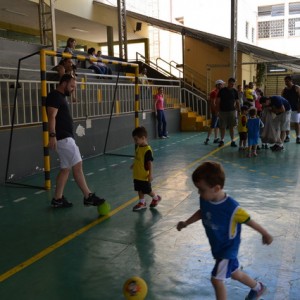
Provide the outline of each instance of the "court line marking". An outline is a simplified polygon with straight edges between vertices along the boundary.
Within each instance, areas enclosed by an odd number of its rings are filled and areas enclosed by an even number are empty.
[[[12,201],[16,203],[23,201],[27,199],[27,197],[21,197]]]
[[[0,275],[0,283],[17,273],[36,262],[49,254],[55,250],[69,242],[80,235],[84,233],[93,227],[101,223],[106,220],[110,217],[114,215],[134,202],[138,200],[138,196],[134,197],[125,203],[121,205],[112,211],[107,215],[99,218],[78,230],[62,239],[41,251],[35,255],[23,262]]]
[[[19,272],[51,253],[55,250],[66,244],[75,238],[84,233],[90,229],[106,220],[131,204],[138,200],[138,196],[135,196],[109,213],[109,214],[98,219],[85,226],[78,230],[55,243],[46,248],[35,255],[16,266],[1,274],[0,277],[0,282],[2,282]],[[184,168],[183,168],[178,172],[171,177],[176,176],[180,173],[184,172],[203,160],[224,148],[223,146],[212,151],[198,159],[189,164]],[[158,187],[162,185],[166,181],[164,181],[154,187]],[[225,145],[229,144],[230,142]]]

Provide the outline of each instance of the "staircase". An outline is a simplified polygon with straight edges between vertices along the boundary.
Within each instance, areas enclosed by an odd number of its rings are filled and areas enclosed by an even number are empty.
[[[199,132],[203,131],[207,131],[210,125],[211,121],[206,119],[206,116],[202,116],[197,114],[197,113],[190,110],[190,108],[183,107],[182,109],[181,107],[181,131],[197,131]]]

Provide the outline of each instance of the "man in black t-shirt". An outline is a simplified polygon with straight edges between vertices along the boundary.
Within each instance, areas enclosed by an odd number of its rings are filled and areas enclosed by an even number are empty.
[[[239,99],[237,90],[234,88],[235,82],[235,78],[228,78],[228,86],[221,89],[218,94],[216,104],[217,111],[219,115],[219,123],[221,135],[221,140],[219,143],[219,147],[224,146],[224,140],[226,128],[228,128],[230,133],[231,141],[231,147],[237,147],[237,146],[234,140],[234,128],[237,124],[237,112],[239,109]]]
[[[294,127],[296,135],[296,143],[300,145],[300,88],[299,86],[294,84],[291,76],[287,75],[284,79],[285,83],[286,86],[282,92],[282,96],[290,103],[292,112],[291,113],[291,123]],[[288,142],[290,141],[290,137],[289,135],[290,131],[286,131],[286,137],[284,141],[284,142]]]
[[[68,179],[71,168],[72,170],[74,179],[84,195],[83,203],[87,206],[91,205],[96,206],[103,204],[105,200],[100,198],[90,191],[87,185],[82,168],[82,159],[79,149],[74,140],[73,127],[73,121],[70,112],[66,96],[70,96],[76,87],[76,80],[69,74],[62,75],[62,77],[56,90],[49,93],[46,99],[46,105],[48,118],[49,136],[49,148],[56,150],[60,160],[60,171],[56,179],[55,195],[51,202],[51,206],[60,208],[67,207],[71,207],[72,203],[67,201],[63,194],[64,189]]]

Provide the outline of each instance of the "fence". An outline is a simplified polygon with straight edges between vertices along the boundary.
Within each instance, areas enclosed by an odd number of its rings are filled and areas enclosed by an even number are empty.
[[[89,74],[79,73],[76,90],[76,100],[69,98],[71,114],[74,119],[99,117],[110,116],[117,76],[113,75],[112,79],[98,80],[94,74]],[[15,110],[15,115],[14,126],[27,126],[42,123],[41,104],[41,84],[40,80],[19,80],[19,86],[17,92],[17,98]],[[140,86],[140,111],[149,111],[153,110],[153,98],[157,91],[158,86],[162,86],[164,90],[166,102],[166,108],[178,107],[180,103],[180,82],[172,80],[171,85],[169,80],[161,80],[155,79],[156,85]],[[116,94],[116,100],[113,112],[113,115],[135,113],[135,86],[132,82],[133,77],[125,76],[120,76]],[[0,128],[5,128],[11,125],[12,119],[16,79],[0,79]],[[49,91],[57,82],[47,81],[47,90]]]

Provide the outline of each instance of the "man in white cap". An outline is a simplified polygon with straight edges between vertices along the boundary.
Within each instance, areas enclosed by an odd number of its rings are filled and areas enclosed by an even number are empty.
[[[207,146],[212,132],[214,129],[214,143],[218,143],[219,141],[219,136],[218,138],[219,130],[219,119],[218,114],[216,110],[216,101],[219,91],[223,86],[225,82],[220,79],[215,82],[215,87],[211,92],[209,96],[209,100],[208,102],[210,107],[211,115],[211,123],[210,127],[208,131],[207,137],[204,143]]]

